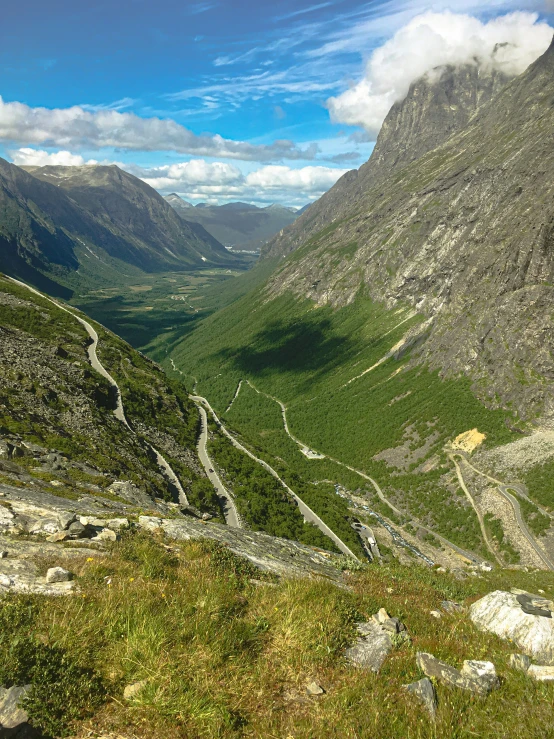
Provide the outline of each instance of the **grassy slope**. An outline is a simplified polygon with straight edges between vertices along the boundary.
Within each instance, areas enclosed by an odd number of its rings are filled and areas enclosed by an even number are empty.
[[[387,739],[498,737],[502,739],[545,739],[552,736],[551,715],[554,685],[536,682],[508,666],[513,645],[477,631],[464,613],[435,620],[428,613],[445,599],[469,601],[496,588],[520,587],[535,592],[541,587],[550,598],[554,593],[553,573],[498,572],[460,582],[448,575],[415,566],[371,568],[352,576],[352,593],[320,580],[286,581],[255,587],[248,578],[261,576],[250,565],[216,546],[190,541],[169,552],[147,536],[131,535],[114,545],[112,556],[76,563],[81,596],[53,599],[19,596],[0,603],[0,682],[5,685],[33,680],[35,687],[29,706],[33,720],[53,729],[56,736],[116,733],[150,739],[288,737],[299,739],[349,739],[377,736]],[[424,708],[403,690],[401,685],[420,678],[415,659],[416,651],[428,651],[459,668],[464,659],[491,659],[501,677],[501,688],[483,700],[464,691],[438,686],[439,707],[435,727],[430,722]],[[412,642],[393,651],[378,675],[346,666],[342,653],[353,639],[355,622],[370,617],[380,606],[401,619],[408,629]],[[124,685],[147,679],[146,688],[132,701],[123,700]],[[325,688],[325,696],[308,699],[305,684],[315,679]],[[67,719],[73,715],[79,719],[72,727]],[[49,667],[41,675],[36,663]]]
[[[495,445],[515,438],[508,427],[510,413],[488,410],[475,398],[466,378],[446,381],[422,367],[408,365],[411,357],[391,358],[357,380],[349,382],[383,358],[419,318],[410,316],[409,310],[390,312],[360,295],[354,304],[337,310],[316,307],[309,301],[299,301],[288,295],[267,302],[259,288],[202,322],[171,354],[191,385],[197,379],[196,392],[207,397],[226,422],[269,459],[279,458],[290,473],[300,473],[305,480],[334,480],[354,489],[367,487],[363,479],[326,460],[309,462],[285,433],[278,404],[254,391],[244,381],[240,393],[229,412],[225,413],[240,379],[250,379],[258,389],[283,401],[287,407],[287,418],[292,432],[308,445],[376,477],[390,495],[458,543],[480,548],[480,534],[465,501],[438,480],[449,469],[442,449],[446,441],[475,426],[488,435],[486,444]],[[401,445],[408,427],[420,436],[413,449],[430,438],[424,454],[401,475],[393,477],[385,462],[373,459],[377,453]],[[413,476],[414,467],[436,456],[439,460],[439,471]]]

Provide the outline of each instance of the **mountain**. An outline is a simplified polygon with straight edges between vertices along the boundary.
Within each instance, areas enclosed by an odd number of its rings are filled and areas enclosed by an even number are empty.
[[[412,83],[405,98],[393,105],[382,126],[371,158],[358,170],[349,171],[321,198],[310,206],[309,214],[304,214],[290,227],[286,229],[262,249],[262,256],[279,257],[288,254],[320,230],[342,216],[342,212],[348,210],[365,195],[367,191],[379,181],[389,178],[392,172],[418,159],[426,153],[434,149],[466,125],[479,106],[490,100],[507,82],[509,78],[498,72],[489,72],[474,65],[464,65],[460,67],[447,66],[439,68]]]
[[[370,160],[360,171],[350,173],[264,250],[273,274],[233,304],[205,319],[173,349],[172,361],[186,376],[195,377],[197,392],[208,398],[220,416],[257,449],[319,487],[331,482],[364,499],[368,509],[410,520],[415,531],[423,525],[461,547],[488,553],[504,562],[540,562],[543,545],[554,557],[554,535],[550,517],[554,507],[554,236],[554,153],[550,144],[554,122],[554,45],[520,76],[502,85],[500,80],[484,85],[482,96],[460,92],[480,79],[460,69],[460,82],[452,82],[452,69],[437,81],[468,101],[468,111],[461,116],[444,90],[429,90],[430,79],[415,84],[409,101],[393,110]],[[513,505],[491,481],[516,482],[523,497]],[[523,519],[544,538],[535,546],[517,522]],[[434,122],[434,132],[419,149],[418,127]],[[397,149],[389,143],[397,125]],[[452,107],[452,123],[441,113]],[[403,142],[415,142],[413,156]],[[473,452],[473,468],[464,464]]]
[[[184,218],[190,222],[195,222],[201,225],[213,236],[226,246],[231,246],[236,249],[257,250],[283,228],[294,222],[298,213],[292,209],[276,204],[263,208],[240,202],[235,202],[217,206],[202,204],[193,206],[174,193],[164,197],[166,201]]]
[[[23,169],[0,158],[0,269],[31,280],[54,293],[68,295],[67,286],[79,270],[87,272],[92,280],[98,279],[98,271],[103,270],[114,278],[127,265],[146,271],[159,271],[200,267],[207,263],[218,265],[228,264],[234,260],[219,243],[197,224],[188,224],[178,217],[158,193],[140,180],[114,167],[47,167]]]

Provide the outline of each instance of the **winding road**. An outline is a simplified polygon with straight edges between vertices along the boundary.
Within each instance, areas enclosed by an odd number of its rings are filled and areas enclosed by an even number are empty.
[[[23,282],[11,277],[6,277],[12,282],[46,300],[61,310],[69,314],[83,326],[89,335],[91,342],[87,347],[87,351],[91,367],[108,381],[116,396],[116,403],[113,413],[117,420],[124,424],[130,432],[136,435],[126,418],[120,388],[115,380],[99,361],[97,354],[99,339],[97,332],[90,323],[56,301],[32,287]],[[150,443],[146,443],[155,456],[157,464],[176,489],[178,493],[180,506],[189,506],[187,497],[178,477],[162,454]]]
[[[234,528],[241,528],[242,524],[232,495],[225,487],[216,471],[213,463],[209,456],[207,449],[208,429],[208,424],[206,410],[202,405],[197,405],[200,414],[201,422],[201,431],[198,442],[198,451],[199,457],[208,478],[221,499],[223,511],[227,525]]]
[[[274,401],[280,406],[282,415],[285,433],[300,447],[301,452],[310,459],[326,459],[351,471],[371,483],[380,499],[384,503],[397,515],[404,518],[409,518],[414,525],[437,538],[443,546],[447,547],[465,559],[476,564],[487,564],[486,560],[456,545],[435,531],[424,525],[417,519],[398,508],[387,499],[377,481],[363,472],[333,457],[324,454],[309,447],[291,433],[286,416],[286,406],[279,399],[256,388],[252,382],[246,380],[247,384],[256,392]],[[421,556],[427,563],[432,562],[425,555]],[[410,544],[408,548],[412,548]]]
[[[548,555],[546,554],[530,531],[522,515],[520,505],[517,499],[508,491],[513,490],[530,502],[528,498],[517,483],[511,484],[506,484],[481,471],[468,461],[465,455],[460,452],[455,452],[448,455],[450,459],[454,462],[460,483],[464,491],[470,498],[481,523],[482,519],[480,512],[478,512],[472,497],[464,483],[460,465],[456,462],[455,457],[459,457],[466,465],[476,473],[484,477],[497,486],[498,493],[502,497],[509,503],[512,508],[516,522],[522,534],[547,569],[554,570],[554,564]],[[485,539],[488,547],[491,548],[488,540]],[[552,516],[545,511],[546,515]]]
[[[252,459],[262,466],[276,479],[277,479],[287,492],[296,502],[301,513],[306,521],[314,524],[327,536],[331,539],[342,552],[347,555],[358,561],[360,560],[354,553],[323,521],[282,479],[274,469],[267,463],[263,460],[255,456],[252,452],[239,442],[235,438],[226,428],[222,423],[207,399],[200,396],[190,395],[191,399],[196,403],[205,407],[210,413],[221,430],[234,446],[246,454]]]

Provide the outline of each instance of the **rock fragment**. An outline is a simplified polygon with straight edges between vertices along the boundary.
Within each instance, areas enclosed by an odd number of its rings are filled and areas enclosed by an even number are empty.
[[[527,670],[527,674],[533,678],[538,681],[554,681],[554,666],[538,665],[531,664]]]
[[[30,686],[15,686],[8,689],[0,688],[0,736],[5,737],[17,736],[26,737],[38,737],[38,732],[34,732],[28,723],[28,714],[18,705],[29,690]]]
[[[324,694],[325,690],[315,681],[311,681],[306,687],[306,691],[308,695],[312,696],[316,696]]]
[[[347,659],[353,666],[378,672],[393,646],[391,635],[385,631],[374,621],[358,624],[358,637],[354,645],[347,650],[345,655]]]
[[[50,584],[54,583],[63,582],[69,582],[74,578],[74,574],[67,570],[61,567],[55,567],[48,569],[46,576],[46,582]]]
[[[497,689],[500,685],[500,683],[493,663],[489,661],[471,660],[465,660],[461,670],[461,674],[489,684],[489,690]]]
[[[409,692],[417,697],[423,704],[433,720],[435,718],[437,706],[437,698],[435,689],[431,681],[427,676],[417,681],[404,686],[403,687]]]
[[[427,653],[418,652],[416,656],[416,661],[418,666],[427,677],[434,678],[445,684],[467,690],[475,694],[482,696],[486,696],[491,690],[493,686],[491,678],[489,674],[478,676],[474,674],[464,674],[459,670]]]

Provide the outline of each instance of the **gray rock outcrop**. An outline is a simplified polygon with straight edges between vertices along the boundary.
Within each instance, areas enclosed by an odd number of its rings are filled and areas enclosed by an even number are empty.
[[[554,622],[548,600],[531,594],[523,598],[521,593],[517,594],[503,591],[494,591],[474,603],[470,609],[470,618],[479,629],[493,633],[502,638],[513,642],[524,654],[547,665],[554,665]]]
[[[427,677],[433,678],[447,685],[469,691],[476,695],[485,696],[494,688],[499,686],[498,680],[492,663],[477,663],[473,661],[465,661],[463,669],[459,670],[428,653],[418,652],[416,656],[417,665]]]

